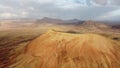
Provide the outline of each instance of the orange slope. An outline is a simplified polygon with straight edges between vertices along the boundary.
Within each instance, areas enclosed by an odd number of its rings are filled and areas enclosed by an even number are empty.
[[[58,32],[50,30],[46,33],[32,41],[26,47],[25,52],[16,58],[16,61],[18,61],[9,67],[22,68],[120,68],[120,45],[119,45],[114,41],[107,38],[103,36],[95,34],[73,34]]]

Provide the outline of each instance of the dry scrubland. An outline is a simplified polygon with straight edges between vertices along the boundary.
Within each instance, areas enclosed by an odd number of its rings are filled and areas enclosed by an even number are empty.
[[[46,24],[41,24],[41,25],[34,27],[33,26],[29,27],[16,28],[8,29],[0,29],[0,68],[8,68],[9,65],[11,68],[15,68],[11,66],[16,66],[19,65],[16,68],[25,68],[23,67],[18,67],[20,66],[24,66],[24,65],[28,66],[27,63],[28,63],[34,66],[32,67],[35,68],[34,65],[35,64],[37,64],[37,62],[44,62],[43,64],[38,64],[36,68],[41,68],[45,66],[51,66],[46,68],[51,68],[70,68],[89,68],[89,67],[91,64],[88,63],[93,62],[93,67],[91,65],[91,68],[97,68],[96,66],[98,65],[96,64],[103,65],[98,67],[99,68],[119,68],[120,66],[120,59],[118,58],[120,54],[119,55],[120,47],[119,49],[120,43],[120,34],[119,30],[103,29],[91,28],[87,28],[88,26],[81,27],[77,25],[53,25],[49,24],[45,25]],[[88,46],[82,48],[86,50],[80,53],[85,53],[85,55],[81,55],[82,59],[81,60],[79,56],[78,58],[79,52],[80,51],[76,51],[73,51],[78,49],[76,49],[75,49],[68,54],[64,56],[63,54],[67,52],[61,53],[56,53],[62,55],[58,57],[60,58],[59,60],[60,64],[56,61],[56,58],[50,56],[50,54],[54,53],[53,52],[50,48],[51,53],[47,53],[43,56],[45,56],[44,61],[42,61],[38,57],[34,58],[29,56],[31,56],[33,52],[30,52],[33,50],[28,50],[27,53],[29,55],[23,55],[23,54],[25,51],[26,45],[30,44],[31,43],[29,42],[38,37],[42,34],[49,30],[49,29],[53,29],[53,32],[55,29],[55,32],[64,32],[71,33],[75,35],[77,34],[92,33],[97,34],[103,36],[103,37],[98,38],[95,36],[98,40],[88,39],[89,41],[94,42],[94,46],[92,46],[91,45],[89,49]],[[68,43],[71,44],[71,47],[68,48],[68,52],[72,48],[73,44],[77,43],[77,41],[83,41],[86,39],[79,39],[73,42]],[[112,43],[109,41],[104,40],[107,39],[111,39],[115,41],[115,43]],[[97,48],[103,53],[99,53],[98,51],[94,52],[96,47]],[[100,44],[103,45],[105,45],[105,49],[101,47]],[[109,47],[110,48],[114,47],[112,51],[109,51]],[[79,64],[76,65],[77,61],[79,63],[79,61],[83,61]],[[73,58],[74,58],[75,62],[73,62],[73,59],[69,58],[69,56]],[[91,53],[89,50],[93,47],[93,49]],[[46,42],[49,43],[54,47],[51,42]],[[109,53],[106,55],[104,53],[105,52]],[[47,59],[49,58],[51,58],[48,62]],[[96,44],[100,45],[99,46],[95,46]],[[92,54],[95,54],[95,56],[90,55]],[[57,44],[55,41],[53,44]],[[83,43],[86,45],[89,43]],[[36,54],[37,55],[42,54],[40,53]],[[89,59],[89,56],[93,57]],[[33,61],[35,63],[29,63]],[[52,37],[54,38],[54,33]],[[103,38],[105,37],[105,39],[103,40],[100,39],[104,39]],[[48,46],[46,43],[44,44],[47,46]],[[45,52],[50,52],[46,50]],[[113,56],[117,54],[117,58],[116,56]],[[42,65],[42,67],[38,67],[41,65]],[[67,37],[67,35],[63,36],[66,37]],[[119,67],[114,67],[114,66],[118,66]],[[40,43],[43,39],[40,41],[39,41]],[[114,64],[110,66],[110,64]],[[90,37],[85,36],[88,38]],[[64,39],[67,40],[68,38]],[[102,56],[99,55],[103,54]],[[39,60],[40,61],[37,61],[35,60]],[[58,67],[55,66],[59,65]],[[62,42],[59,43],[62,44]],[[80,48],[79,45],[78,48]],[[27,48],[30,49],[32,49],[31,48]],[[117,51],[117,52],[114,51],[118,50]],[[47,57],[48,55],[49,55],[49,57]],[[47,64],[47,65],[45,64],[46,62]],[[110,46],[107,45],[109,44]],[[33,46],[31,47],[34,48]],[[75,56],[74,53],[74,52],[75,52]],[[107,58],[102,58],[105,57]],[[95,60],[93,59],[96,58]],[[99,58],[101,59],[96,59]],[[100,60],[101,62],[98,61]],[[81,42],[80,44],[82,44]],[[91,42],[90,44],[92,44]],[[77,46],[75,47],[77,48]],[[40,50],[42,50],[41,48]],[[32,60],[33,58],[34,60]],[[28,68],[27,66],[26,68]],[[98,42],[99,41],[101,42]],[[106,44],[103,44],[104,43]],[[42,46],[41,47],[42,49]],[[49,51],[49,48],[48,49]],[[112,54],[109,54],[110,53]],[[110,55],[112,56],[109,56]],[[52,62],[53,61],[55,62]],[[53,64],[50,64],[51,63]]]

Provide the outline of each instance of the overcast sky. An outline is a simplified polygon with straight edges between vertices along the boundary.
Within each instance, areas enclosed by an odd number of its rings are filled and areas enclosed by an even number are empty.
[[[66,19],[70,19],[75,18],[83,20],[101,20],[116,21],[120,21],[120,0],[0,0],[0,19],[8,19],[25,18],[33,18],[37,19],[45,17],[57,18]]]

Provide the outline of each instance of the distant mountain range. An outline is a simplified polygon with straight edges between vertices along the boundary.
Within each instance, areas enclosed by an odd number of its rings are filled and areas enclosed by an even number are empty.
[[[44,18],[36,20],[36,23],[42,24],[42,23],[46,24],[45,23],[53,24],[64,25],[75,25],[79,26],[77,25],[91,28],[97,27],[100,28],[120,28],[120,25],[116,24],[118,25],[113,24],[115,25],[112,24],[112,25],[107,22],[95,21],[90,20],[86,21],[84,21],[77,19],[66,20],[56,19],[45,17]]]
[[[120,29],[120,24],[116,25],[111,26],[116,29]]]
[[[40,23],[48,23],[61,24],[69,24],[67,25],[72,24],[78,24],[76,25],[81,24],[85,22],[89,22],[92,24],[92,23],[96,24],[94,23],[101,23],[102,24],[103,22],[104,26],[106,24],[107,25],[115,25],[115,23],[113,22],[104,21],[100,21],[88,20],[84,20],[86,21],[77,19],[64,20],[60,19],[56,19],[45,17],[41,19],[37,19],[36,21]],[[120,25],[119,21],[118,23],[117,21],[117,25]],[[88,23],[86,23],[86,24],[87,24]],[[111,23],[112,23],[113,24],[111,24]],[[99,25],[100,25],[101,24],[99,24]]]
[[[87,27],[92,28],[110,28],[112,27],[108,24],[101,22],[89,20],[90,21],[86,21],[82,24],[81,25],[81,26],[85,27],[89,28]]]
[[[41,19],[37,19],[36,22],[39,23],[51,23],[55,24],[60,23],[65,23],[66,21],[60,19],[56,19],[45,17]]]
[[[60,25],[73,25],[85,27],[89,28],[87,27],[92,28],[110,28],[119,29],[120,28],[120,24],[114,25],[116,24],[113,25],[112,23],[112,25],[107,22],[93,21],[92,20],[84,21],[78,19],[64,20],[60,19],[56,19],[45,17],[41,19],[34,19],[30,20],[32,19],[26,19],[28,20],[23,19],[17,20],[19,19],[15,20],[1,20],[0,22],[0,26],[5,25],[10,26],[14,27],[12,26],[18,26],[16,27],[21,26],[19,27],[25,26],[23,27],[27,26],[27,27],[36,25],[45,24],[50,24],[55,25],[53,24]]]

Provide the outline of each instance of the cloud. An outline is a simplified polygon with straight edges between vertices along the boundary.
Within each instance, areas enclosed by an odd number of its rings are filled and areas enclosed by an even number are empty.
[[[110,0],[112,5],[120,6],[120,0]]]
[[[108,20],[115,21],[119,21],[120,15],[120,9],[116,9],[118,10],[111,11],[107,13],[105,13],[97,18],[99,20]]]
[[[104,18],[106,18],[116,16],[120,16],[120,10],[114,10],[116,11],[112,11],[102,16]]]
[[[88,19],[96,20],[98,18],[102,20],[104,20],[104,18],[106,15],[110,17],[105,17],[108,18],[110,21],[112,17],[113,19],[117,20],[116,19],[120,20],[116,17],[119,17],[119,14],[116,14],[120,12],[116,11],[120,9],[119,6],[120,0],[0,0],[0,10],[1,8],[0,13],[0,19],[9,18],[13,19],[14,18],[33,18],[38,19],[43,17],[47,17],[58,18],[67,19],[76,18],[84,20],[90,20]]]
[[[60,0],[62,1],[57,1],[57,3],[55,5],[59,8],[68,9],[72,9],[78,7],[83,6],[83,3],[82,5],[80,1],[79,3],[73,0]]]
[[[108,4],[108,0],[93,0],[94,3],[101,5],[107,5]]]
[[[0,16],[1,18],[5,18],[6,20],[6,18],[17,17],[17,15],[16,14],[8,13],[1,13]]]
[[[91,5],[96,5],[103,6],[112,6],[110,7],[115,6],[120,6],[120,0],[91,0],[91,4],[92,3]]]
[[[39,3],[44,4],[48,3],[52,3],[56,0],[38,0]]]

